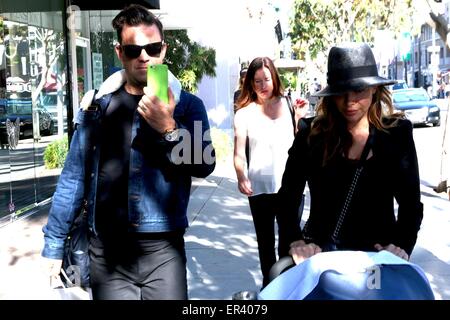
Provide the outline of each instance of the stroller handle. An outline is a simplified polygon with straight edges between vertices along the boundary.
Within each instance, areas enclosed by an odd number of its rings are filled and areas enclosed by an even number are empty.
[[[271,268],[269,272],[269,282],[273,280],[280,275],[280,274],[294,266],[295,266],[295,263],[292,257],[293,256],[285,256],[278,260]]]

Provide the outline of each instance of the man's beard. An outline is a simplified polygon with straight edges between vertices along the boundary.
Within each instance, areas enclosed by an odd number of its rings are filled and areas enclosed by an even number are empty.
[[[133,85],[134,85],[142,88],[147,86],[147,81],[146,77],[131,77],[131,80],[130,77],[129,76],[129,81],[130,79]]]

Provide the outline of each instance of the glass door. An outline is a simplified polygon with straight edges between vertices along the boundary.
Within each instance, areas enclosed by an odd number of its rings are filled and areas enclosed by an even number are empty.
[[[89,39],[77,36],[75,39],[75,52],[72,52],[72,62],[75,67],[76,65],[76,70],[73,70],[72,78],[74,85],[73,95],[74,119],[75,117],[80,103],[82,98],[86,92],[92,89],[92,73],[90,53],[91,52],[90,43]]]
[[[0,178],[0,225],[7,221],[13,220],[52,195],[61,169],[52,167],[45,154],[49,146],[61,140],[67,127],[64,123],[65,105],[64,99],[67,69],[64,48],[62,11],[36,12],[13,12],[3,11],[0,15]],[[61,98],[55,105],[50,105],[48,97],[57,96]],[[59,136],[57,128],[62,128]]]
[[[11,201],[11,185],[10,181],[11,177],[11,170],[8,146],[8,137],[6,129],[7,102],[6,97],[6,52],[4,28],[4,20],[2,15],[0,13],[0,220],[9,213],[9,204]]]
[[[4,161],[8,160],[10,171],[9,177],[4,175],[7,184],[9,179],[9,197],[4,213],[16,214],[36,202],[35,173],[34,134],[33,126],[34,122],[31,86],[32,78],[30,72],[30,44],[27,24],[17,21],[13,21],[4,19],[3,23],[4,51],[6,80],[5,93],[5,109],[1,120],[4,138],[2,144],[5,156]]]

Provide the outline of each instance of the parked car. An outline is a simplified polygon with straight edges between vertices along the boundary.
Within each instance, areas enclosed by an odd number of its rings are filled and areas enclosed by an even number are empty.
[[[51,115],[55,123],[57,122],[58,110],[58,93],[56,92],[48,92],[40,95],[39,105],[47,110]],[[62,97],[62,102],[63,106],[62,110],[63,114],[63,119],[67,118],[66,97],[65,93]]]
[[[405,113],[406,118],[410,120],[414,124],[431,124],[434,126],[440,126],[440,109],[435,101],[431,100],[427,92],[422,88],[409,88],[407,89],[401,89],[393,91],[393,98],[394,108]]]
[[[32,103],[31,98],[9,98],[7,99],[2,99],[2,103],[0,103],[0,143],[2,147],[9,144],[7,127],[9,122],[9,126],[19,126],[19,138],[33,137]],[[55,124],[49,112],[47,112],[45,108],[37,107],[37,111],[39,118],[39,127],[41,135],[50,135],[54,133]]]
[[[403,89],[405,89],[409,88],[407,84],[404,80],[397,80],[397,83],[394,84],[389,87],[391,91]]]

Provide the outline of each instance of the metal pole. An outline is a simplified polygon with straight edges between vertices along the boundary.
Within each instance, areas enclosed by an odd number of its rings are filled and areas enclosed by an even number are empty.
[[[421,41],[422,29],[421,27],[421,32],[418,38],[418,74],[417,81],[418,87],[422,87],[422,83],[421,64],[422,57],[421,52]]]
[[[407,71],[407,62],[408,61],[404,60],[404,66],[405,74],[404,79],[405,77],[405,82],[408,86]]]
[[[432,55],[431,63],[432,73],[432,97],[436,96],[437,86],[436,76],[437,74],[438,64],[439,64],[437,60],[438,58],[436,50],[435,32],[435,28],[432,28],[432,46],[433,50],[431,55]]]
[[[397,56],[395,52],[394,65],[394,80],[397,80]]]

